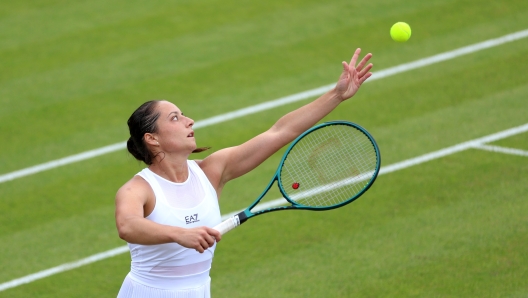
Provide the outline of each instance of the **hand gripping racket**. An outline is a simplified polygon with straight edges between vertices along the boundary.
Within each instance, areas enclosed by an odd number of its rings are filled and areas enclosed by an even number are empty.
[[[334,121],[320,124],[311,128],[303,133],[293,141],[284,154],[275,174],[266,188],[262,193],[249,207],[214,227],[217,230],[224,234],[233,229],[252,217],[274,211],[285,210],[310,210],[317,211],[328,210],[341,207],[357,199],[371,187],[375,180],[380,169],[380,152],[374,139],[366,130],[354,123],[343,121]],[[276,181],[283,196],[291,205],[275,207],[253,212],[251,210],[257,205],[270,189]]]

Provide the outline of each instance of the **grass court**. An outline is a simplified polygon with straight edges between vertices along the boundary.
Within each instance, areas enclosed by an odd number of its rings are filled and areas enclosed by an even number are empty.
[[[528,1],[522,0],[487,2],[473,0],[343,1],[224,1],[23,0],[0,2],[0,175],[125,141],[128,137],[126,120],[141,103],[153,99],[168,99],[198,123],[204,119],[334,83],[341,72],[341,61],[349,59],[357,47],[372,53],[375,72],[528,29]],[[518,150],[513,154],[470,148],[383,174],[368,192],[350,206],[327,212],[277,212],[257,217],[225,236],[218,247],[212,270],[212,297],[528,297],[528,198],[528,134],[527,130],[485,144]],[[528,123],[528,37],[366,83],[357,94],[324,119],[353,121],[366,128],[378,141],[384,167]],[[119,187],[143,168],[125,149],[0,183],[0,288],[10,281],[126,245],[117,235],[114,219],[114,195]],[[2,290],[0,297],[115,297],[130,265],[130,255],[125,253]],[[307,99],[195,130],[198,146],[212,146],[209,152],[241,143],[270,127],[280,116],[314,99]],[[260,194],[275,171],[281,151],[251,173],[227,184],[220,200],[222,215],[244,208]],[[389,38],[389,27],[399,20],[411,24],[412,37],[407,43],[396,43]],[[267,198],[279,198],[278,191]]]

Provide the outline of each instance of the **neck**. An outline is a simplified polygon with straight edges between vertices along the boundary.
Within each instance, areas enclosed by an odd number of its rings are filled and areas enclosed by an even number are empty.
[[[165,160],[160,162],[154,163],[149,167],[150,170],[160,176],[170,181],[175,182],[181,183],[186,181],[189,175],[188,170],[187,159],[177,162],[174,161],[170,162]]]

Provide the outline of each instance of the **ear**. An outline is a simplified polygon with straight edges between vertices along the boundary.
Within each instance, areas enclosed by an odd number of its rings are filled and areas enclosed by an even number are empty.
[[[159,146],[159,143],[156,136],[150,133],[145,133],[144,138],[145,142],[150,145],[153,146]]]

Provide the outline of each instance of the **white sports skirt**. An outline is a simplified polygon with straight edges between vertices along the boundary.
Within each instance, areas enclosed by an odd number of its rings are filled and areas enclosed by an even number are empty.
[[[117,298],[210,298],[210,277],[207,282],[202,285],[195,287],[186,289],[172,290],[163,289],[151,287],[140,283],[134,280],[127,275],[124,281],[118,294]]]

